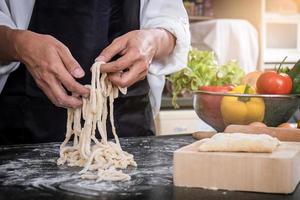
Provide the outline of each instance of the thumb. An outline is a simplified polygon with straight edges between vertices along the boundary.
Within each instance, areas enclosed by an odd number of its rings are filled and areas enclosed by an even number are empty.
[[[104,49],[101,53],[95,60],[97,62],[103,62],[107,63],[115,56],[122,52],[126,47],[127,41],[128,39],[126,37],[122,37],[122,36],[113,41],[109,46]]]

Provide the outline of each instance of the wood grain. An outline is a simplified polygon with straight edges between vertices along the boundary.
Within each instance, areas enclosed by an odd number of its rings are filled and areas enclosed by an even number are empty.
[[[272,153],[237,153],[215,152],[197,152],[197,142],[175,151],[174,156],[174,183],[176,186],[191,187],[197,187],[215,189],[220,189],[240,191],[246,191],[270,193],[291,193],[295,190],[300,178],[300,143],[284,142]]]

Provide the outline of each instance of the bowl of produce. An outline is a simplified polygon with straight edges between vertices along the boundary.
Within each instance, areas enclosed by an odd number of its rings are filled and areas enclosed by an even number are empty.
[[[213,52],[201,51],[194,49],[189,53],[188,62],[188,66],[184,69],[174,74],[167,79],[172,83],[173,95],[173,104],[175,108],[179,106],[176,103],[176,99],[182,91],[190,91],[193,95],[193,106],[195,111],[201,119],[210,125],[218,131],[223,131],[227,125],[234,124],[247,125],[254,122],[263,123],[266,125],[275,127],[288,121],[291,117],[299,108],[300,82],[300,60],[295,64],[293,68],[283,67],[284,59],[277,69],[266,71],[256,71],[246,74],[236,61],[230,61],[222,65],[218,65],[215,56]]]
[[[286,57],[276,70],[272,71],[250,73],[243,78],[244,85],[240,85],[235,87],[231,86],[203,86],[199,87],[199,91],[194,92],[193,105],[198,117],[219,131],[223,131],[225,127],[231,124],[246,125],[254,123],[263,123],[268,126],[275,127],[288,121],[299,108],[300,104],[300,61],[296,63],[292,69],[281,67]]]
[[[231,89],[233,90],[227,89],[228,92],[222,92],[226,89],[220,92],[209,91],[207,88],[194,92],[193,106],[195,111],[201,120],[202,120],[218,131],[223,131],[228,125],[233,124],[246,125],[257,122],[261,122],[268,126],[275,127],[283,123],[287,122],[300,106],[300,99],[298,94],[259,94],[255,93],[255,90],[248,85],[241,85]]]

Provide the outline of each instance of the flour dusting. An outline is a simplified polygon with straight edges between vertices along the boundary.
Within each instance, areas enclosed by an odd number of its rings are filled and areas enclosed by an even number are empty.
[[[167,137],[153,138],[155,137],[145,138],[120,139],[123,149],[134,155],[135,159],[138,164],[138,168],[130,167],[123,171],[131,176],[131,180],[123,182],[113,182],[107,181],[98,183],[94,181],[80,179],[78,172],[81,169],[77,167],[57,166],[56,161],[59,155],[59,145],[55,143],[22,146],[0,147],[0,185],[5,186],[20,186],[31,187],[50,190],[58,190],[95,196],[101,193],[119,192],[123,194],[134,193],[139,194],[140,191],[150,189],[156,186],[172,185],[172,171],[173,151],[191,142],[193,140],[179,137],[173,138]]]

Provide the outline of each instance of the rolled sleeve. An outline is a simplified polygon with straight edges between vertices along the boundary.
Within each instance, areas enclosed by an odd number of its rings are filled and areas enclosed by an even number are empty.
[[[188,17],[182,2],[181,0],[167,0],[163,1],[159,0],[152,0],[150,1],[145,1],[143,9],[141,13],[141,29],[152,28],[161,28],[165,29],[174,35],[176,39],[176,43],[175,47],[173,51],[169,56],[162,60],[154,60],[151,65],[148,72],[157,75],[165,75],[173,73],[180,70],[186,66],[187,62],[187,57],[191,42],[190,35]]]
[[[32,12],[35,1],[36,0],[0,0],[0,25],[8,26],[9,27],[13,29],[27,29],[28,27]],[[0,94],[2,90],[10,73],[17,69],[20,63],[18,62],[2,63],[0,61]]]
[[[191,42],[188,17],[185,8],[184,8],[182,0],[142,0],[141,17],[141,29],[154,28],[162,28],[168,31],[174,35],[176,39],[176,43],[175,47],[173,51],[170,55],[165,58],[161,60],[153,60],[149,67],[149,72],[147,77],[151,89],[149,95],[152,108],[154,116],[158,113],[160,108],[161,102],[161,98],[165,81],[165,75],[171,74],[180,70],[187,66],[188,51],[189,51]]]

